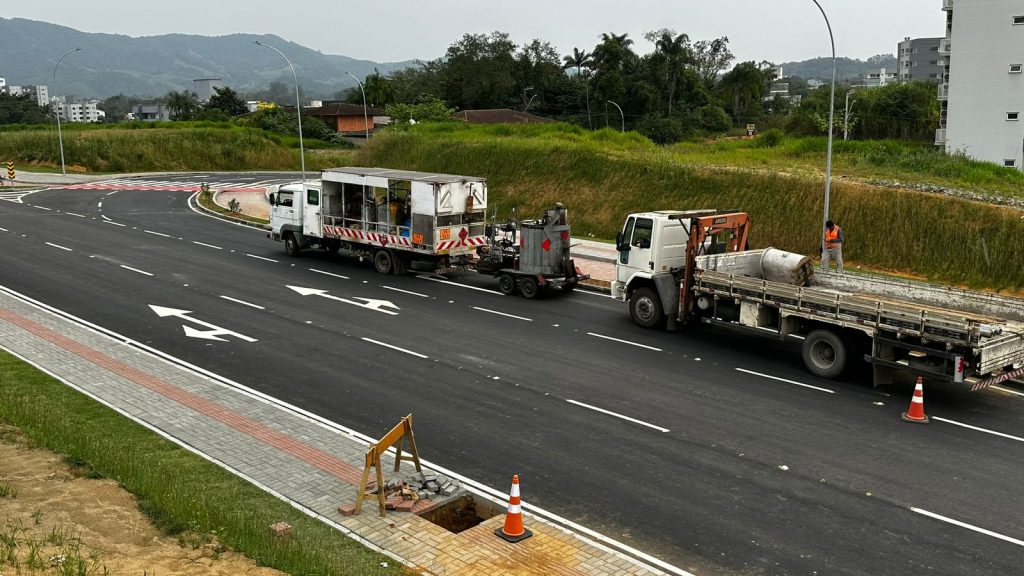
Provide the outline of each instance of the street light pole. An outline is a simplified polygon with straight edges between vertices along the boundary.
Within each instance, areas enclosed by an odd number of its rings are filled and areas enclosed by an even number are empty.
[[[620,106],[616,103],[614,101],[608,100],[607,102],[612,104],[617,108],[620,113],[621,125],[621,132],[624,133],[624,115],[622,110]]]
[[[362,95],[363,106],[364,110],[364,122],[365,136],[367,143],[369,139],[369,125],[368,121],[366,100],[365,93],[362,82],[355,76],[349,72],[344,72],[348,75],[357,81]]]
[[[830,204],[830,189],[832,154],[833,136],[834,108],[834,104],[836,77],[836,62],[834,38],[829,21],[825,12],[817,0],[812,0],[818,8],[825,20],[829,33],[832,52],[832,75],[827,146],[826,176],[825,180],[823,216],[821,231],[819,238],[819,244],[822,250],[824,250],[824,244],[825,224],[829,218]]]
[[[300,148],[300,160],[302,184],[305,186],[306,177],[305,174],[304,151],[301,116],[301,107],[299,91],[299,86],[296,73],[289,59],[279,50],[269,45],[264,44],[256,39],[255,44],[264,47],[269,48],[278,53],[286,62],[291,70],[295,84],[296,106],[298,120],[298,124]]]
[[[852,110],[852,104],[850,101],[850,95],[853,91],[852,86],[846,93],[845,97],[844,116],[844,141],[848,141],[849,116]]]
[[[537,94],[533,94],[528,102],[524,108],[524,113],[526,112],[534,99],[536,98]]]
[[[61,113],[56,113],[59,144],[61,164],[62,175],[66,175],[65,159],[64,155],[60,119]],[[57,70],[60,64],[66,56],[81,50],[80,46],[74,49],[69,51],[60,57],[55,65],[53,75],[53,83],[55,86]]]

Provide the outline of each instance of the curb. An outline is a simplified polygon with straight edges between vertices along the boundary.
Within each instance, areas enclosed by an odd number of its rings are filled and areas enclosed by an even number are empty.
[[[199,192],[197,192],[195,205],[205,213],[216,218],[227,221],[267,231],[271,230],[270,224],[264,224],[255,222],[220,213],[203,206],[199,201]],[[216,204],[216,197],[222,192],[218,190],[213,195],[213,199]]]

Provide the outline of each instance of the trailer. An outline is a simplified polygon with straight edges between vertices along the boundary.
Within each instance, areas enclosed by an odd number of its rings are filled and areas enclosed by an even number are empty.
[[[618,258],[612,296],[628,304],[632,318],[639,326],[675,329],[696,324],[724,325],[778,338],[796,336],[803,339],[801,355],[807,370],[821,377],[836,378],[860,358],[872,365],[874,386],[892,384],[895,372],[904,371],[975,391],[1003,381],[1024,377],[1024,300],[926,284],[895,281],[865,275],[827,273],[816,275],[810,257],[772,248],[748,251],[749,216],[735,211],[698,210],[649,212],[630,215],[617,239]]]
[[[304,248],[320,248],[334,253],[344,248],[351,255],[372,260],[376,270],[383,274],[403,274],[414,263],[421,263],[433,270],[448,270],[471,266],[477,249],[486,243],[487,184],[484,178],[444,174],[376,168],[347,167],[322,170],[320,180],[282,186],[271,197],[271,239],[283,242],[287,254],[297,256]]]
[[[590,278],[577,268],[570,254],[570,229],[566,208],[560,203],[556,203],[552,208],[548,209],[536,220],[510,220],[499,225],[495,222],[487,227],[487,244],[479,249],[475,268],[478,272],[495,276],[498,280],[499,291],[506,295],[518,294],[531,299],[551,289],[570,292],[583,280]]]

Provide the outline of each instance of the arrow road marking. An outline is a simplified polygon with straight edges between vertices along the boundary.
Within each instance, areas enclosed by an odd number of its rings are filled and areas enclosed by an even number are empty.
[[[333,300],[392,315],[396,315],[399,313],[385,308],[400,310],[400,308],[389,301],[368,298],[356,297],[356,300],[362,300],[362,302],[339,297],[328,294],[327,290],[286,285],[286,287],[304,296],[314,295]]]
[[[148,306],[160,317],[164,317],[173,316],[209,329],[204,331],[196,329],[183,323],[182,327],[186,336],[194,338],[221,341],[227,341],[222,336],[233,336],[250,343],[256,342],[258,340],[244,335],[209,323],[189,316],[191,311],[153,305]]]

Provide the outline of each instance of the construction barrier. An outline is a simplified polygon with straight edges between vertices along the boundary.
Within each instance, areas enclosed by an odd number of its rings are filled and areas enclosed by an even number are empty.
[[[403,456],[402,452],[403,440],[408,437],[409,445],[409,451],[417,472],[422,472],[421,466],[412,429],[412,413],[404,418],[378,442],[370,445],[366,453],[364,470],[359,488],[353,514],[360,514],[362,501],[365,497],[371,468],[376,468],[376,482],[380,517],[386,516],[384,483],[381,464],[381,456],[388,448],[397,443],[394,465],[394,471],[398,473]]]

